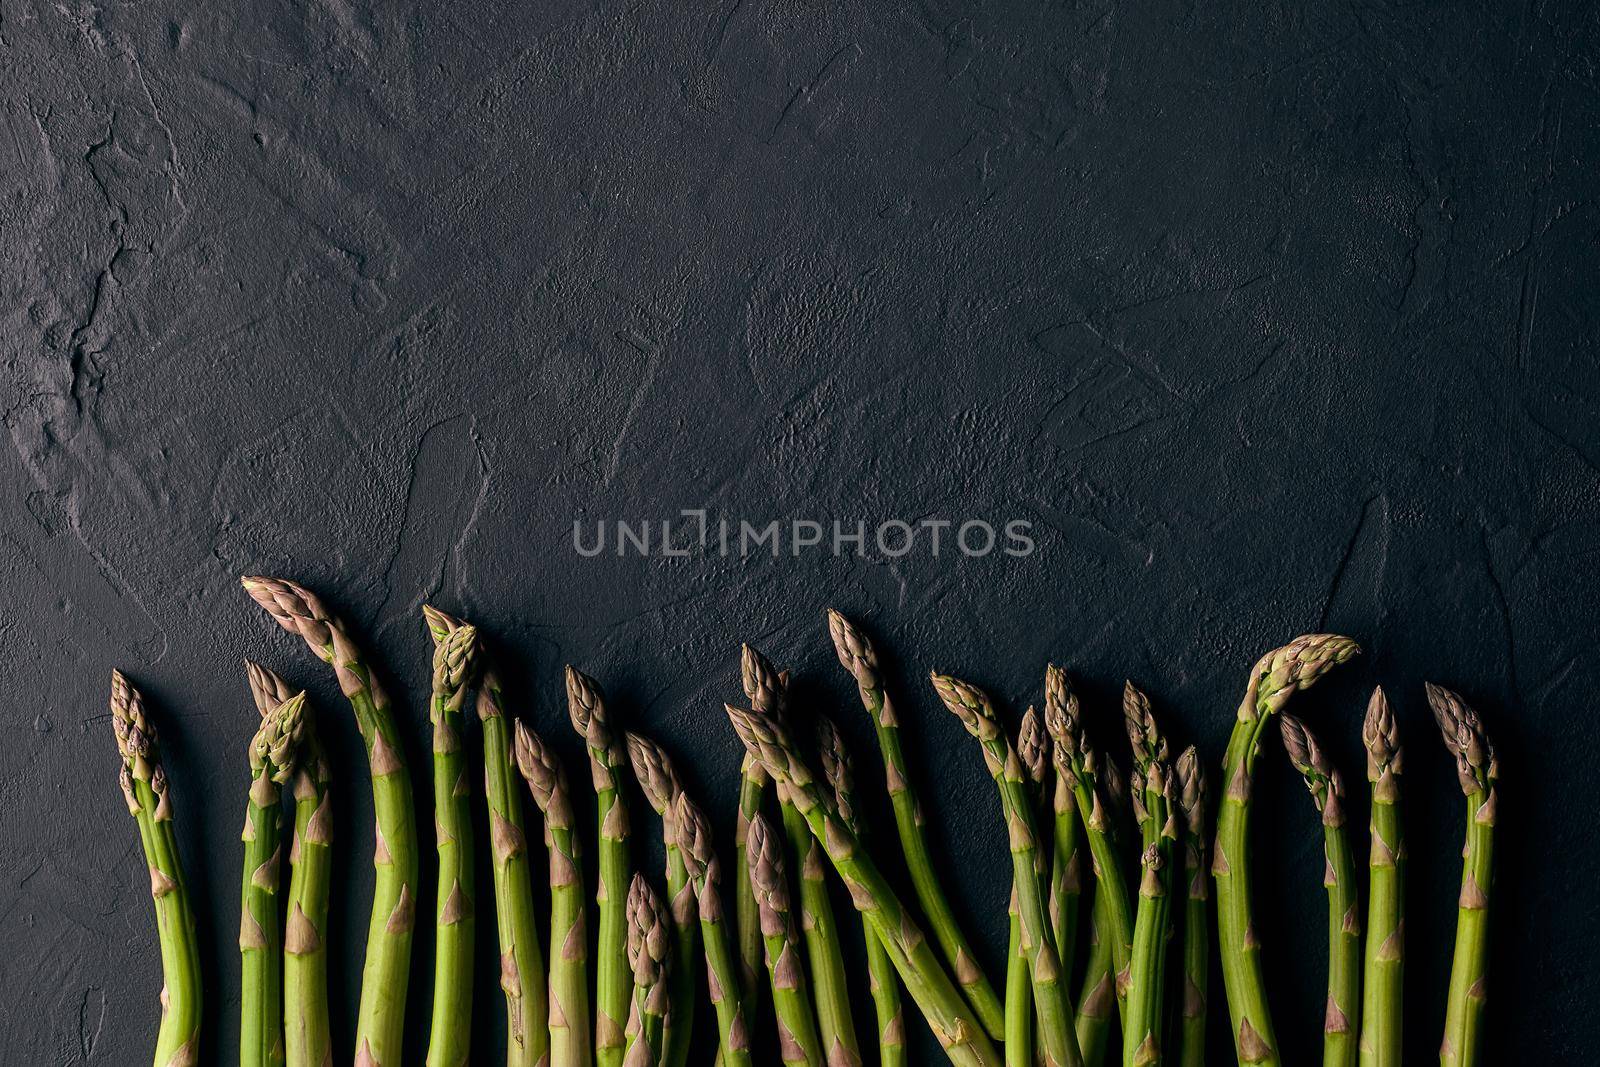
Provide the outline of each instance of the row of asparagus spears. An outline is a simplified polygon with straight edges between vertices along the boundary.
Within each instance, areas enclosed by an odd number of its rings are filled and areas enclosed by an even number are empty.
[[[1403,875],[1397,723],[1381,690],[1373,692],[1363,727],[1372,810],[1365,923],[1345,815],[1345,781],[1309,728],[1282,710],[1291,696],[1358,651],[1340,635],[1306,635],[1264,656],[1252,669],[1222,766],[1218,798],[1192,745],[1174,758],[1147,697],[1129,682],[1122,703],[1129,748],[1127,765],[1096,748],[1065,671],[1048,667],[1043,713],[1030,706],[1012,735],[984,691],[935,671],[932,688],[977,742],[997,790],[1012,862],[1005,983],[997,993],[946,896],[874,646],[844,615],[827,613],[832,642],[875,729],[899,849],[867,826],[850,753],[831,718],[791,701],[787,675],[747,645],[741,659],[744,704],[724,708],[743,749],[729,920],[722,867],[708,819],[655,741],[612,726],[600,685],[574,668],[566,669],[568,717],[585,744],[595,815],[593,838],[580,831],[570,778],[548,743],[512,711],[491,655],[474,627],[429,607],[424,613],[435,647],[430,708],[437,871],[429,1067],[456,1067],[470,1062],[478,851],[473,835],[478,767],[466,744],[466,699],[475,691],[509,1067],[684,1067],[698,1020],[714,1022],[722,1067],[771,1062],[807,1067],[907,1064],[905,997],[958,1067],[1204,1064],[1210,955],[1219,955],[1238,1062],[1281,1064],[1251,905],[1249,831],[1256,762],[1272,718],[1320,813],[1327,861],[1328,942],[1324,1064],[1391,1067],[1402,1062]],[[331,774],[304,696],[263,666],[246,665],[259,724],[250,744],[240,916],[241,1066],[325,1067],[336,1060],[329,1024],[326,948],[331,887]],[[421,870],[412,788],[393,706],[346,627],[309,590],[287,580],[245,578],[248,594],[332,668],[366,747],[373,793],[375,885],[353,1054],[357,1067],[399,1067]],[[111,705],[127,804],[139,827],[157,914],[164,982],[155,1067],[200,1063],[201,978],[193,908],[176,849],[171,798],[155,732],[138,691],[114,672]],[[1441,1065],[1480,1064],[1497,764],[1478,717],[1457,695],[1431,684],[1426,691],[1468,802],[1466,845]],[[667,861],[660,883],[636,868],[630,843],[635,788],[658,819]],[[857,1021],[843,947],[861,937],[870,987],[871,1019]],[[542,826],[547,877],[537,896],[530,798]],[[834,911],[830,884],[837,879],[858,913],[850,924]]]

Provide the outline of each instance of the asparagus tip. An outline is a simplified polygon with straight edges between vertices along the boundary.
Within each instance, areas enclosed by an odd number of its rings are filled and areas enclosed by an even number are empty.
[[[1376,686],[1370,698],[1363,723],[1362,737],[1367,756],[1368,780],[1376,782],[1389,773],[1399,773],[1402,769],[1402,752],[1397,721],[1381,686]]]
[[[675,801],[681,793],[681,786],[670,758],[656,742],[638,733],[626,732],[624,738],[635,776],[647,801],[655,812],[670,823]]]
[[[1432,683],[1424,683],[1428,702],[1441,731],[1445,745],[1455,760],[1460,784],[1466,795],[1487,791],[1498,775],[1496,754],[1476,711],[1454,692]]]

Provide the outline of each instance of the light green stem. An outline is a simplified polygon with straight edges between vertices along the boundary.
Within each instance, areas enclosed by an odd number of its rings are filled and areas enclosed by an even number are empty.
[[[1324,1067],[1356,1067],[1358,1060],[1357,1022],[1361,1005],[1362,951],[1361,922],[1354,856],[1342,821],[1335,825],[1324,825],[1324,841],[1327,864],[1324,877],[1328,907],[1328,991],[1324,1022]]]
[[[1404,933],[1403,916],[1404,848],[1397,793],[1384,797],[1375,792],[1371,812],[1371,851],[1369,859],[1369,898],[1360,1049],[1361,1067],[1399,1067],[1402,1062]]]
[[[164,984],[162,1012],[153,1061],[155,1067],[192,1067],[197,1064],[202,1002],[198,941],[195,922],[178,853],[170,815],[145,780],[136,778],[133,788],[140,809],[136,817],[150,874],[150,885],[157,918]]]
[[[597,893],[599,924],[597,947],[596,1022],[595,1050],[599,1067],[621,1067],[625,1048],[625,1029],[632,992],[632,979],[627,957],[626,895],[631,879],[631,863],[628,850],[629,825],[626,810],[615,786],[597,790],[597,808],[599,884]]]
[[[450,701],[436,691],[432,700],[433,742],[433,788],[438,868],[435,907],[435,940],[432,1014],[427,1067],[464,1067],[469,1061],[472,1017],[475,880],[471,816],[472,788],[461,738],[463,718],[459,700]]]
[[[798,872],[800,928],[816,1011],[818,1030],[826,1062],[859,1063],[860,1049],[854,1023],[840,937],[825,878],[825,860],[819,843],[813,838],[802,814],[786,799],[780,804],[783,826],[791,849],[790,856]]]
[[[1077,1004],[1077,1035],[1085,1067],[1103,1067],[1107,1060],[1116,1007],[1114,966],[1111,939],[1106,932],[1110,924],[1104,893],[1096,890],[1092,892],[1092,915],[1090,948],[1084,978]]]
[[[1130,973],[1126,1027],[1123,1044],[1123,1067],[1156,1067],[1165,1061],[1162,1036],[1167,947],[1170,935],[1174,839],[1162,833],[1162,827],[1168,823],[1169,804],[1158,788],[1146,788],[1144,805],[1148,812],[1144,825],[1141,876]],[[1154,767],[1146,775],[1160,774]]]
[[[282,1005],[283,989],[283,940],[278,898],[281,824],[278,787],[263,773],[252,783],[242,838],[245,844],[240,908],[241,1000],[240,1067],[270,1067],[283,1064],[285,1055]]]
[[[746,755],[742,768],[735,838],[736,854],[741,860],[734,865],[735,909],[737,940],[747,1022],[755,1023],[765,999],[764,949],[759,923],[759,914],[747,867],[743,862],[749,824],[760,812],[769,781],[764,771]]]
[[[1483,1062],[1482,1023],[1487,994],[1489,905],[1492,893],[1495,804],[1494,791],[1473,793],[1468,796],[1468,821],[1454,954],[1448,995],[1445,1034],[1441,1049],[1441,1067],[1475,1067]]]
[[[665,848],[669,898],[668,905],[674,928],[673,965],[668,976],[671,1010],[665,1021],[665,1044],[664,1067],[684,1067],[687,1063],[693,1034],[697,995],[696,964],[701,952],[699,924],[696,915],[696,898],[689,881],[683,857],[675,836],[669,835]],[[664,820],[672,817],[670,811],[663,814]]]
[[[1005,997],[1005,1032],[1003,1049],[1006,1067],[1035,1067],[1034,1024],[1034,1010],[1030,969],[1022,944],[1022,926],[1015,902],[1015,887],[1008,911],[1008,940]]]
[[[1000,998],[982,970],[944,890],[945,881],[933,857],[920,804],[909,783],[908,771],[895,710],[884,689],[861,690],[861,695],[876,732],[885,767],[886,784],[902,851],[913,891],[935,939],[971,1007],[989,1036],[998,1040],[1004,1033],[1004,1010]]]
[[[1187,859],[1185,877],[1187,885],[1183,926],[1183,979],[1177,1063],[1182,1067],[1206,1067],[1206,1022],[1210,965],[1210,937],[1209,878],[1204,868],[1205,854],[1203,845],[1191,838],[1186,844]]]
[[[328,1010],[327,942],[332,860],[332,822],[330,785],[327,761],[308,724],[299,769],[294,780],[295,822],[290,858],[291,874],[287,898],[283,966],[286,1067],[326,1067],[334,1058]]]
[[[477,707],[481,725],[500,964],[500,984],[506,1004],[507,1030],[507,1067],[536,1067],[550,1052],[546,966],[536,920],[522,796],[511,761],[511,733],[501,685],[496,674],[489,669],[481,681]]]
[[[551,901],[549,999],[559,1010],[550,1011],[548,1029],[551,1067],[587,1067],[594,1063],[593,1040],[589,1024],[590,1006],[588,967],[587,896],[584,886],[580,837],[571,826],[556,820],[547,821],[545,838],[549,852]]]

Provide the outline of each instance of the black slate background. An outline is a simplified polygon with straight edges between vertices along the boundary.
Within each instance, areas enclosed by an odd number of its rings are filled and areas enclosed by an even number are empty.
[[[336,918],[340,1043],[351,1034],[369,870],[358,745],[325,674],[237,589],[244,571],[299,576],[347,612],[405,701],[413,759],[425,753],[423,599],[474,617],[510,653],[525,712],[569,752],[557,668],[574,660],[609,683],[619,719],[660,735],[728,824],[738,754],[717,705],[735,694],[738,641],[763,646],[870,751],[869,732],[823,638],[828,604],[860,616],[888,651],[955,893],[999,974],[1007,864],[981,759],[921,680],[933,664],[967,673],[1019,708],[1038,696],[1047,657],[1072,666],[1112,735],[1122,677],[1148,688],[1173,731],[1218,758],[1249,662],[1297,632],[1324,627],[1356,635],[1368,653],[1299,703],[1359,779],[1358,712],[1373,681],[1389,686],[1410,743],[1409,1053],[1420,1064],[1437,1048],[1463,811],[1420,693],[1424,677],[1460,687],[1492,724],[1506,765],[1490,1062],[1570,1062],[1595,1044],[1593,750],[1600,501],[1596,301],[1597,21],[1593,5],[808,4],[804,2],[142,5],[0,1],[0,398],[4,405],[0,652],[11,729],[0,756],[0,1039],[10,1063],[129,1064],[147,1057],[159,978],[145,879],[119,793],[105,702],[110,667],[128,669],[156,706],[208,940],[208,1059],[225,1060],[236,1032],[235,899],[249,706],[239,660],[249,653],[310,687],[333,724],[348,889]],[[1038,540],[1032,556],[578,558],[573,519],[663,519],[688,506],[737,520],[1028,519]],[[1272,753],[1264,761],[1257,878],[1280,1033],[1291,1063],[1317,1055],[1323,944],[1317,828],[1300,786]],[[480,997],[483,1049],[499,1042],[489,957]],[[1220,994],[1215,1059],[1228,1061]]]

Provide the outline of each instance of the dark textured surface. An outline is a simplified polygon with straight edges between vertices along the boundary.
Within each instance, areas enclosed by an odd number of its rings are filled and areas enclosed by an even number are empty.
[[[513,652],[526,711],[573,756],[556,669],[572,659],[611,685],[619,718],[659,733],[728,823],[738,754],[717,703],[736,694],[737,641],[759,642],[867,746],[867,727],[823,640],[822,607],[850,610],[892,651],[920,781],[994,975],[1004,938],[1005,847],[978,752],[920,679],[933,664],[967,673],[1018,705],[1037,696],[1046,656],[1071,665],[1105,716],[1124,674],[1147,687],[1171,727],[1217,758],[1249,661],[1296,632],[1325,626],[1354,634],[1370,652],[1299,705],[1351,774],[1359,775],[1357,717],[1373,680],[1389,685],[1407,735],[1412,860],[1407,1059],[1425,1063],[1438,1044],[1462,809],[1421,695],[1424,677],[1458,686],[1484,710],[1506,762],[1491,1061],[1570,1062],[1594,1041],[1591,772],[1600,546],[1600,376],[1596,375],[1597,20],[1590,4],[1251,7],[802,3],[141,5],[0,1],[0,387],[6,426],[0,651],[13,731],[0,752],[0,1041],[9,1062],[131,1064],[146,1059],[160,978],[137,840],[118,793],[105,698],[113,664],[145,686],[166,737],[185,850],[209,935],[208,1056],[225,1061],[236,1036],[235,874],[251,711],[239,659],[250,653],[309,686],[332,723],[348,884],[336,918],[337,1035],[348,1042],[366,903],[368,807],[355,738],[324,672],[239,592],[240,572],[286,573],[327,592],[372,644],[409,713],[413,758],[425,751],[423,598],[473,617]],[[570,547],[573,518],[657,518],[702,505],[732,519],[1029,518],[1039,545],[1031,557],[579,559]],[[1323,947],[1317,831],[1309,802],[1276,755],[1265,760],[1258,878],[1279,1029],[1291,1063],[1316,1057]],[[498,1044],[493,971],[485,962],[482,1043]]]

